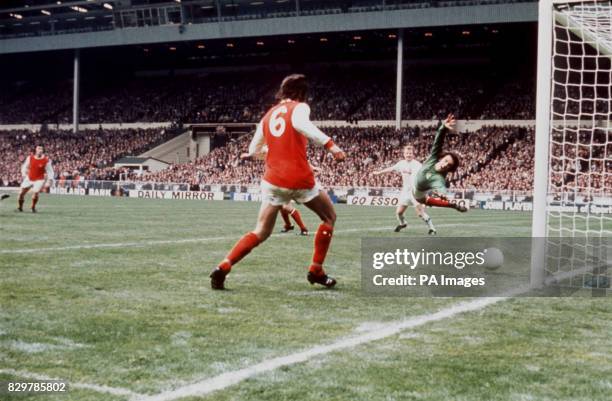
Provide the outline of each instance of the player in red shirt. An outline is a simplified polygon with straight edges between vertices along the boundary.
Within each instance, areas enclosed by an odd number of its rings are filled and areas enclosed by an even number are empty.
[[[280,213],[284,223],[283,230],[282,228],[281,233],[287,233],[295,229],[291,222],[290,217],[294,220],[300,229],[299,235],[306,236],[308,235],[308,230],[303,221],[300,213],[290,202],[281,208]]]
[[[279,210],[291,200],[302,203],[315,212],[322,221],[314,237],[314,252],[307,279],[312,284],[317,283],[327,287],[333,287],[337,281],[325,273],[323,264],[331,242],[336,216],[332,202],[315,180],[313,172],[307,158],[307,144],[309,139],[331,152],[337,161],[345,160],[345,153],[310,121],[310,107],[305,103],[307,86],[305,76],[294,73],[284,79],[276,96],[279,102],[268,111],[258,125],[249,147],[249,156],[262,155],[262,150],[266,145],[265,172],[261,183],[262,203],[255,229],[242,237],[213,271],[210,275],[212,289],[224,289],[225,278],[233,266],[271,235]]]
[[[21,191],[18,200],[18,211],[23,213],[23,206],[26,194],[31,188],[33,191],[31,209],[33,213],[36,213],[36,205],[38,201],[40,192],[47,183],[50,184],[54,178],[54,173],[50,159],[44,153],[43,146],[39,145],[35,147],[35,153],[28,156],[22,166],[21,171],[23,178],[21,186]]]

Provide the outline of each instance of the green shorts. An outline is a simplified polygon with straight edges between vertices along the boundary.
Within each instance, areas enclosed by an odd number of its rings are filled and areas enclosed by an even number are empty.
[[[434,191],[444,195],[446,195],[447,191],[446,188],[442,189],[437,189],[433,188],[426,191],[421,191],[413,187],[412,192],[413,198],[417,201],[421,203],[424,203],[427,196],[430,192]]]
[[[424,203],[427,193],[422,191],[417,190],[414,186],[412,189],[412,194],[414,199],[419,202],[422,203]]]

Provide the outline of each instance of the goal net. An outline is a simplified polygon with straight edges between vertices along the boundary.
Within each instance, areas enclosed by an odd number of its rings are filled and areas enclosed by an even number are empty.
[[[610,286],[610,273],[607,268],[612,259],[612,131],[610,124],[612,108],[612,1],[569,1],[561,2],[540,1],[537,112],[533,236],[544,238],[544,250],[532,257],[532,280],[544,284],[551,281],[567,286],[608,290]]]

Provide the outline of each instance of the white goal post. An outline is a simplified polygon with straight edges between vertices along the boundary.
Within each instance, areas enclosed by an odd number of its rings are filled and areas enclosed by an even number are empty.
[[[603,211],[612,209],[612,128],[609,123],[612,116],[612,1],[572,1],[540,0],[539,5],[538,28],[538,50],[535,153],[532,231],[531,282],[533,287],[541,287],[549,280],[565,280],[569,286],[610,289],[610,277],[606,268],[611,254],[609,244],[612,234],[612,217]]]

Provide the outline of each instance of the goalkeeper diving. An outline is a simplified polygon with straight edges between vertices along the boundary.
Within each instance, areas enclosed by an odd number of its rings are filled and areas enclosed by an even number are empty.
[[[460,212],[467,212],[467,207],[454,201],[449,201],[447,197],[446,175],[457,170],[460,163],[460,158],[455,152],[443,152],[443,145],[447,132],[455,130],[456,122],[453,114],[449,114],[446,119],[442,122],[436,133],[429,157],[425,161],[415,177],[412,193],[415,200],[426,205],[431,206],[452,208]]]

